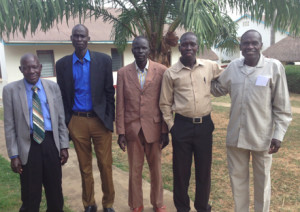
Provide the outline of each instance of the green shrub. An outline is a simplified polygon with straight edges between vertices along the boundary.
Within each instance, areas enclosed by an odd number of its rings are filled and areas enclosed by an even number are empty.
[[[287,65],[285,66],[286,72],[286,74],[288,86],[290,92],[295,93],[300,93],[300,66],[296,65]]]

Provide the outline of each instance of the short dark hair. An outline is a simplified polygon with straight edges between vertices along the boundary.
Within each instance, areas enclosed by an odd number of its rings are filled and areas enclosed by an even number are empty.
[[[198,39],[195,33],[191,32],[187,32],[183,34],[180,38],[180,44],[182,42],[183,38],[184,38],[189,35],[195,36],[198,42]]]
[[[253,32],[258,34],[259,35],[259,39],[261,43],[262,41],[262,37],[260,33],[256,30],[252,29],[248,30],[241,36],[241,43],[242,41],[246,35],[247,34]]]
[[[22,61],[23,62],[27,59],[32,57],[33,58],[36,60],[38,65],[40,65],[40,64],[39,60],[37,56],[31,53],[26,53],[21,57],[20,61],[20,65],[22,65]]]
[[[148,40],[145,36],[139,35],[141,36],[136,36],[133,41],[132,44],[132,45],[138,40],[143,39],[147,41],[147,42],[149,46],[149,41]]]
[[[85,28],[86,32],[87,30],[87,35],[89,35],[89,31],[87,27],[85,25],[81,24],[79,24],[75,25],[72,29],[72,36],[74,31],[74,30],[79,27],[81,27]]]

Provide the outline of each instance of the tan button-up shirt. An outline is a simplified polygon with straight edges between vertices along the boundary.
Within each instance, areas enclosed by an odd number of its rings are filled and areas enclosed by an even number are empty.
[[[231,106],[230,119],[227,131],[227,146],[230,146],[257,151],[265,151],[269,149],[272,137],[282,141],[289,124],[292,119],[291,114],[291,110],[285,72],[284,68],[278,60],[265,58],[262,54],[256,67],[250,68],[244,65],[244,59],[237,59],[230,63],[225,71],[222,73],[217,82],[212,82],[212,94],[217,95],[229,93],[231,98]]]
[[[173,116],[173,112],[180,114],[184,116],[192,118],[205,116],[211,113],[212,108],[211,104],[210,93],[211,81],[219,76],[223,69],[220,68],[217,63],[212,61],[208,60],[197,59],[196,63],[192,69],[186,67],[179,61],[174,65],[165,71],[163,78],[160,99],[160,108],[163,114],[163,117],[168,126],[169,130],[171,129],[174,123]]]

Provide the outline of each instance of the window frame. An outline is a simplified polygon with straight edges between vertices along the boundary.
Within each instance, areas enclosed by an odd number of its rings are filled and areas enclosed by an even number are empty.
[[[41,78],[45,78],[56,77],[56,69],[55,64],[54,51],[52,50],[36,50],[37,56],[39,59],[39,55],[44,54],[44,55],[48,54],[51,55],[52,58],[53,70],[52,76],[42,76],[41,74]]]
[[[124,65],[124,53],[122,53],[120,54],[117,49],[118,48],[111,48],[111,52],[112,64],[113,62],[113,51],[117,52],[120,56],[121,58],[121,62],[120,67],[121,69]],[[119,69],[115,70],[111,70],[114,72],[117,72]]]

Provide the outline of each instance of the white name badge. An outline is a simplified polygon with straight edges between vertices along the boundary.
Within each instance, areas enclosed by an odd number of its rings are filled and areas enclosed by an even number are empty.
[[[258,76],[255,84],[257,86],[267,86],[268,80],[269,82],[270,77],[266,76]]]

